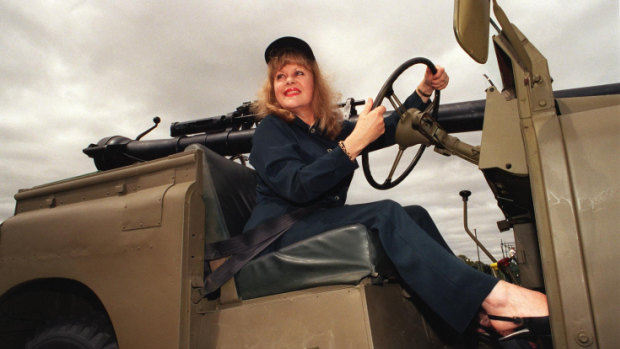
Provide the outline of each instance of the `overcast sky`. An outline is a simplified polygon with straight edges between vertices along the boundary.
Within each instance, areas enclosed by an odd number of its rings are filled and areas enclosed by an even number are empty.
[[[488,83],[481,76],[486,73],[497,84],[501,84],[493,53],[486,65],[478,65],[463,52],[455,41],[452,27],[453,1],[167,1],[0,1],[0,178],[0,222],[13,215],[16,190],[95,171],[94,163],[81,150],[104,137],[118,134],[133,138],[150,126],[153,116],[160,116],[163,124],[145,139],[169,137],[169,123],[225,114],[253,98],[265,75],[264,48],[277,37],[291,35],[303,38],[313,47],[317,59],[343,97],[373,98],[389,74],[403,61],[420,55],[446,67],[452,82],[442,94],[442,103],[482,99]],[[511,20],[547,58],[556,90],[619,82],[620,73],[620,16],[617,0],[562,0],[499,1]],[[469,222],[496,257],[501,257],[500,240],[513,241],[512,232],[499,234],[495,222],[503,218],[478,168],[457,158],[446,158],[429,150],[404,183],[389,191],[377,191],[368,185],[360,171],[356,174],[349,198],[349,204],[391,198],[403,203],[425,205],[456,253],[475,258],[475,246],[462,229],[462,204],[458,191],[471,189]],[[375,176],[383,178],[395,154],[394,148],[370,156]],[[402,100],[417,84],[422,67],[404,78]],[[469,143],[480,144],[480,132],[457,135]]]

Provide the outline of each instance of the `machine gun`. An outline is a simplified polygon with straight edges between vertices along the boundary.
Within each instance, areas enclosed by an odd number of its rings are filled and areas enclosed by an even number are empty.
[[[245,102],[234,111],[225,115],[211,117],[189,121],[172,123],[170,127],[171,138],[154,140],[139,140],[146,134],[156,127],[159,122],[159,118],[154,119],[155,125],[138,136],[135,140],[122,136],[105,137],[96,144],[91,144],[82,151],[93,159],[98,170],[107,170],[129,165],[135,163],[159,158],[183,151],[189,145],[199,143],[224,156],[234,156],[251,151],[254,128],[258,120],[251,110],[251,102]],[[448,133],[455,133],[482,130],[485,106],[485,99],[440,105],[437,120]],[[556,91],[554,94],[555,98],[563,98],[593,96],[615,94],[620,93],[620,83]],[[353,121],[357,119],[357,106],[363,105],[365,101],[355,100],[351,98],[338,106],[345,109],[348,119]]]

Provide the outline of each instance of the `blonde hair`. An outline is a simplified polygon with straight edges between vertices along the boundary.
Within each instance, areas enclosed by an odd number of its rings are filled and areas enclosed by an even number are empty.
[[[339,94],[333,92],[326,79],[323,77],[316,61],[308,59],[299,53],[293,52],[283,52],[281,55],[271,58],[268,64],[267,77],[263,85],[258,92],[258,100],[253,104],[252,109],[260,118],[273,114],[290,123],[295,119],[295,115],[291,112],[283,108],[277,101],[275,96],[273,83],[275,75],[281,68],[288,64],[296,64],[304,67],[312,72],[314,79],[314,87],[312,104],[312,108],[315,116],[319,121],[318,128],[332,140],[336,138],[341,131],[343,116],[341,111],[337,104],[339,98]]]

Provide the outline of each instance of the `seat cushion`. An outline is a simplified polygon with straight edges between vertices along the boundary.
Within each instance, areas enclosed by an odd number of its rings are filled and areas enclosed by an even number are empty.
[[[392,273],[393,269],[374,233],[369,231],[362,224],[354,224],[326,232],[288,246],[253,260],[240,270],[236,277],[237,288],[241,299],[248,299],[318,286],[338,284],[357,284],[365,277],[378,274],[385,276]]]

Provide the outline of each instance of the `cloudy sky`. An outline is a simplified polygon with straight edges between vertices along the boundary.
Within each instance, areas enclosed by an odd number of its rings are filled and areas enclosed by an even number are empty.
[[[145,139],[169,137],[169,123],[225,114],[253,98],[264,77],[263,49],[275,38],[286,35],[300,36],[310,43],[322,67],[343,97],[372,98],[394,68],[409,58],[423,56],[446,67],[452,81],[441,97],[444,103],[483,99],[487,82],[481,77],[486,73],[497,84],[501,83],[493,55],[485,65],[478,65],[461,50],[454,38],[452,27],[453,1],[207,1],[0,1],[0,222],[12,216],[16,190],[94,171],[94,164],[80,150],[104,137],[119,134],[133,138],[149,126],[154,115],[160,116],[163,124]],[[617,0],[565,1],[504,0],[499,2],[511,20],[547,58],[556,90],[618,82],[620,75],[620,16]],[[373,189],[366,183],[361,171],[356,175],[349,199],[350,204],[392,197],[403,204],[421,204],[429,210],[454,251],[475,258],[475,246],[462,230],[462,203],[457,193],[464,188],[474,192],[470,200],[470,225],[496,256],[501,256],[499,240],[514,241],[510,233],[498,233],[495,222],[503,218],[480,172],[472,165],[456,158],[445,158],[428,150],[415,171],[399,186],[386,192]],[[371,156],[375,177],[383,177],[395,154],[394,148]],[[402,99],[417,84],[422,68],[404,77]],[[464,141],[479,145],[480,133],[459,134]]]

